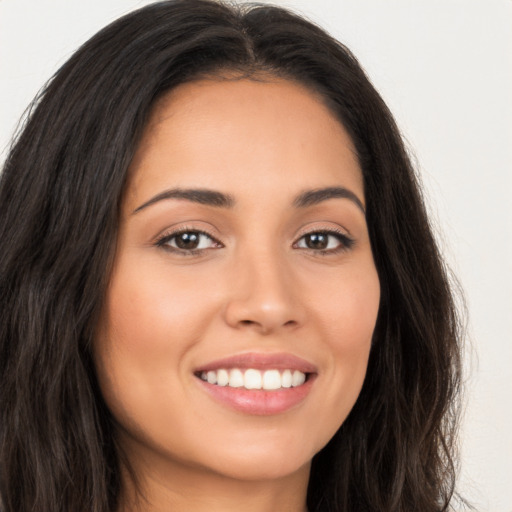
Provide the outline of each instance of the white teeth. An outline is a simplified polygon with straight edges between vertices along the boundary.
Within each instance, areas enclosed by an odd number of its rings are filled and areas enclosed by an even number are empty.
[[[262,375],[260,371],[252,369],[247,369],[244,375],[244,387],[247,389],[262,389]]]
[[[278,370],[266,370],[263,375],[263,381],[262,385],[263,389],[268,390],[272,390],[281,388],[282,386],[281,376]]]
[[[229,374],[229,387],[243,387],[244,385],[244,376],[242,372],[238,369],[232,369]]]
[[[286,370],[282,373],[281,378],[281,386],[285,388],[290,388],[292,385],[292,373],[290,370]]]
[[[221,386],[225,386],[228,384],[229,380],[229,375],[227,371],[222,369],[217,372],[217,385]]]
[[[294,387],[302,385],[305,381],[305,374],[297,370],[296,369],[293,373],[292,378],[292,386]]]
[[[287,369],[282,372],[276,369],[262,371],[254,369],[248,369],[244,371],[235,368],[230,370],[222,369],[215,371],[201,372],[201,379],[211,384],[215,384],[221,386],[236,387],[243,387],[249,390],[257,390],[261,389],[268,390],[273,390],[301,386],[306,380],[306,374],[300,371]]]

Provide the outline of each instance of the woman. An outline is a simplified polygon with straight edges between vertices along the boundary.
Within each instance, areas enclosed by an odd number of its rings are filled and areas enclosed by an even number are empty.
[[[2,256],[0,270],[1,459],[0,484],[2,511],[152,511],[156,510],[447,511],[454,489],[454,448],[460,364],[458,323],[446,274],[431,232],[415,176],[390,113],[349,51],[311,23],[275,7],[238,8],[202,0],[181,0],[154,4],[120,19],[93,37],[63,66],[41,94],[28,121],[6,161],[0,184]]]

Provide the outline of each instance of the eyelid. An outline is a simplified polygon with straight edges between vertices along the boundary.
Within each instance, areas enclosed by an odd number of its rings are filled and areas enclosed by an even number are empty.
[[[206,236],[212,240],[216,244],[221,247],[211,247],[214,248],[220,248],[225,246],[219,239],[206,229],[202,228],[187,226],[186,225],[175,228],[171,228],[166,230],[157,236],[153,242],[154,245],[175,253],[184,255],[191,254],[198,254],[211,248],[195,249],[181,249],[167,245],[167,242],[180,235],[181,234],[191,232]]]
[[[158,235],[152,243],[153,245],[181,255],[197,255],[213,249],[222,248],[226,246],[209,230],[202,227],[184,225],[177,227],[169,228]],[[349,234],[347,230],[340,227],[332,226],[313,226],[309,225],[301,230],[293,242],[292,247],[298,249],[310,252],[316,254],[325,255],[334,254],[351,249],[355,243],[355,239]],[[213,247],[190,249],[184,249],[168,245],[168,242],[181,234],[191,232],[196,233],[208,237],[215,246]],[[322,233],[337,238],[339,242],[339,246],[334,248],[326,249],[314,249],[306,247],[296,247],[305,236]]]
[[[350,239],[354,239],[349,230],[337,224],[328,223],[328,224],[320,222],[311,222],[301,227],[296,237],[296,241],[297,240],[306,235],[316,233],[330,233],[337,234],[343,237]]]
[[[213,234],[216,232],[210,224],[198,219],[189,219],[181,222],[177,222],[163,229],[156,235],[154,237],[151,243],[155,244],[160,240],[164,238],[186,232],[195,232],[204,234],[220,243],[218,238],[219,234]]]
[[[296,241],[292,244],[295,246],[306,236],[319,233],[323,233],[338,238],[340,246],[333,249],[321,249],[299,248],[303,250],[308,251],[314,254],[326,255],[330,254],[334,254],[351,249],[355,243],[355,239],[345,230],[339,227],[336,227],[332,226],[316,226],[305,229],[297,236]]]

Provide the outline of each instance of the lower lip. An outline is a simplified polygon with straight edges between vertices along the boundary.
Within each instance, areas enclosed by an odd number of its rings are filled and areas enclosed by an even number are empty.
[[[248,390],[242,387],[236,388],[211,384],[198,378],[198,381],[207,392],[215,399],[231,408],[246,414],[259,415],[275,415],[285,412],[301,403],[308,395],[313,385],[315,375],[309,375],[307,381],[300,386],[269,391],[263,390]]]

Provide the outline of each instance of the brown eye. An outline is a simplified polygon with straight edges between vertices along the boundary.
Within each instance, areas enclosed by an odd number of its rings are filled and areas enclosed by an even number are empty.
[[[325,233],[314,233],[304,236],[306,247],[310,249],[321,250],[327,249],[329,242],[329,235]]]
[[[188,230],[171,234],[164,237],[158,241],[157,245],[164,248],[177,252],[182,251],[185,253],[188,251],[197,251],[221,246],[222,245],[207,234],[201,231]]]
[[[347,249],[351,248],[354,242],[351,238],[344,234],[333,231],[328,231],[326,232],[312,232],[302,236],[297,243],[296,246],[301,249],[307,249],[319,252],[331,252],[333,253],[339,250]]]
[[[196,232],[185,232],[175,236],[175,244],[177,248],[188,250],[197,248],[199,244],[200,240],[200,234]]]

